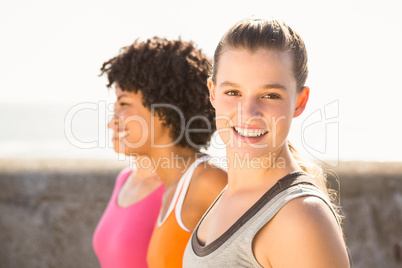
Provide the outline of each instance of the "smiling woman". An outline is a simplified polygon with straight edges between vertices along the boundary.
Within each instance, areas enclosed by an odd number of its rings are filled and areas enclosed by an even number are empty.
[[[108,126],[114,131],[113,141],[115,151],[134,158],[137,166],[134,172],[125,172],[117,179],[115,191],[94,235],[94,247],[102,267],[180,267],[185,247],[195,226],[203,214],[226,184],[226,173],[208,162],[209,156],[200,152],[200,148],[207,148],[215,127],[213,120],[214,112],[208,98],[208,90],[205,83],[208,76],[208,58],[190,42],[178,40],[169,40],[155,37],[144,42],[136,41],[131,45],[126,47],[119,55],[105,62],[101,70],[107,75],[109,82],[108,87],[115,86],[117,99],[115,104],[114,115]],[[162,196],[161,183],[165,190]]]
[[[287,140],[293,118],[297,117],[303,113],[309,98],[309,88],[305,86],[308,71],[307,66],[307,53],[302,38],[287,25],[276,20],[250,18],[241,21],[233,26],[221,39],[215,52],[212,77],[208,81],[212,105],[216,109],[218,133],[226,144],[226,153],[228,160],[228,185],[199,222],[187,246],[184,257],[184,267],[278,267],[282,268],[293,267],[349,267],[347,252],[340,223],[340,217],[330,200],[325,185],[325,177],[315,174],[300,161],[294,148]],[[239,166],[236,160],[240,158],[245,165]]]

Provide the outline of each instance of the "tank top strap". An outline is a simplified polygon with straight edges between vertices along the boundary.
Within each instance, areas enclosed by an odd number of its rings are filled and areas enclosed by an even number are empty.
[[[291,201],[299,197],[314,196],[324,201],[330,209],[334,216],[337,221],[339,228],[341,228],[336,215],[335,211],[332,206],[330,201],[328,199],[316,186],[307,184],[298,183],[284,190],[279,193],[262,209],[255,214],[253,221],[260,223],[255,226],[255,234],[268,222],[277,214],[282,207]]]
[[[117,205],[117,201],[118,195],[122,187],[123,187],[129,176],[133,174],[135,176],[136,171],[135,167],[134,169],[127,167],[118,173],[115,183],[114,189],[112,193],[112,195],[109,202],[113,202],[114,205]]]
[[[198,165],[207,161],[210,159],[210,156],[206,155],[203,156],[195,160],[187,170],[183,176],[183,183],[176,201],[175,203],[174,210],[176,219],[180,227],[184,230],[191,233],[184,225],[182,222],[181,217],[181,211],[184,200],[192,178],[194,172]]]
[[[195,160],[186,171],[183,175],[181,180],[183,180],[183,183],[180,190],[179,195],[175,203],[175,205],[182,203],[186,194],[194,172],[198,165],[210,159],[211,158],[207,155],[204,156]]]
[[[179,211],[175,215],[180,225],[184,230],[188,231],[181,222],[181,216],[180,218],[182,204],[191,180],[194,171],[199,164],[209,160],[210,156],[209,155],[205,155],[195,160],[190,166],[189,166],[180,179],[177,185],[172,201],[170,202],[168,210],[163,219],[162,220],[160,215],[157,220],[157,227],[161,226],[174,211]],[[178,210],[177,208],[178,205]]]
[[[281,208],[291,201],[299,197],[303,197],[312,196],[319,198],[325,202],[332,212],[336,220],[337,220],[338,226],[342,232],[341,226],[336,216],[336,214],[330,202],[327,198],[316,186],[310,184],[297,183],[282,191],[273,198],[263,209],[256,213],[250,222],[244,226],[243,232],[240,236],[240,240],[247,241],[247,243],[251,245],[252,241],[259,230],[265,225],[278,213]],[[253,263],[254,267],[261,267],[255,257],[251,246],[244,249],[250,261]]]

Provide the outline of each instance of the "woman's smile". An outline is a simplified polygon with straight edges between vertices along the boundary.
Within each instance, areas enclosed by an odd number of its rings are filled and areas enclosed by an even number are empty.
[[[261,141],[264,137],[266,135],[270,132],[269,131],[264,129],[249,127],[243,127],[235,126],[231,128],[233,129],[234,135],[238,140],[243,141],[247,143],[257,143]]]

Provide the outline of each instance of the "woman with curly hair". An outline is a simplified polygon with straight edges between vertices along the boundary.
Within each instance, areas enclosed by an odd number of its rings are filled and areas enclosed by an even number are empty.
[[[207,147],[215,129],[213,108],[208,100],[208,89],[205,83],[208,76],[209,60],[193,43],[179,40],[168,40],[155,37],[144,42],[135,41],[132,45],[125,47],[119,55],[104,63],[101,69],[102,74],[107,74],[109,87],[115,86],[117,99],[115,106],[115,115],[109,125],[114,131],[114,147],[116,152],[136,158],[136,172],[123,173],[126,179],[122,182],[116,182],[116,189],[94,235],[94,248],[102,267],[180,267],[185,247],[197,223],[203,214],[227,183],[225,172],[209,163],[207,155],[201,153],[200,149]],[[119,215],[111,212],[110,205],[116,210],[121,210]],[[148,266],[146,258],[148,248]]]

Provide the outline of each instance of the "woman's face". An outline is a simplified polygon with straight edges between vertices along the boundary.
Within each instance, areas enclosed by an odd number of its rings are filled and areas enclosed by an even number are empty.
[[[153,116],[148,108],[143,105],[142,100],[142,94],[140,90],[136,93],[126,91],[122,91],[120,87],[116,86],[116,98],[114,116],[109,123],[108,127],[113,130],[114,135],[113,136],[114,150],[118,153],[122,153],[126,155],[144,155],[148,154],[155,144],[159,144],[158,142],[163,135],[168,135],[168,131],[162,124],[157,115]]]
[[[210,89],[211,101],[216,110],[217,129],[222,140],[230,151],[236,152],[243,155],[250,152],[250,156],[261,157],[274,153],[279,154],[286,141],[293,117],[298,116],[303,110],[308,99],[308,88],[305,88],[306,94],[299,94],[296,89],[296,81],[293,75],[292,66],[292,59],[290,53],[265,50],[259,50],[253,53],[243,49],[228,49],[220,56],[215,85],[210,79],[208,85]],[[301,95],[307,96],[304,103],[300,104]]]

